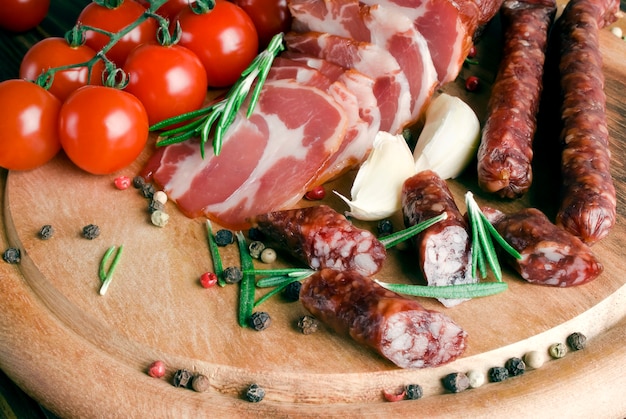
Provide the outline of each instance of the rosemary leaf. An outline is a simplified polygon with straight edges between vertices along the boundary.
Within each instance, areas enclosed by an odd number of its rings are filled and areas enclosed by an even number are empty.
[[[255,296],[255,289],[254,274],[249,273],[253,268],[253,261],[248,251],[246,244],[246,240],[242,232],[238,231],[236,234],[240,255],[241,266],[243,275],[240,285],[239,311],[238,320],[241,327],[248,327],[248,320],[252,314]]]
[[[109,268],[104,277],[99,293],[101,295],[105,295],[109,287],[112,280],[113,274],[118,264],[121,257],[123,246],[119,246],[116,253],[114,258]],[[103,258],[102,266],[104,265],[112,253],[116,246],[112,246],[112,247],[108,249]]]
[[[506,282],[489,282],[441,286],[429,286],[402,284],[395,284],[387,283],[375,280],[375,282],[387,289],[398,293],[413,296],[431,298],[464,299],[482,297],[494,295],[505,291],[509,288]]]
[[[115,246],[111,246],[111,247],[107,249],[101,260],[99,268],[99,277],[101,281],[101,282],[105,281],[107,275],[106,272],[106,265],[111,255],[115,249]]]
[[[442,213],[442,214],[424,221],[408,228],[391,234],[383,237],[379,239],[382,244],[388,249],[396,245],[401,242],[406,240],[418,234],[426,229],[442,220],[445,220],[447,217],[447,213]]]
[[[283,283],[267,293],[256,301],[252,307],[256,307],[266,301],[273,296],[283,291],[290,283],[295,282],[301,280],[297,278],[289,278],[289,280]]]
[[[219,248],[215,239],[212,229],[211,222],[207,220],[206,224],[208,244],[211,255],[213,265],[213,269],[218,279],[218,284],[222,287],[226,285],[226,284],[223,278],[223,266],[221,257],[219,252]]]
[[[261,279],[257,281],[257,287],[262,288],[280,286],[286,283],[293,282],[293,280],[303,280],[311,275],[316,271],[312,270],[294,270],[294,272],[281,274],[280,273],[269,276]],[[268,271],[254,271],[258,274],[259,272],[264,274]]]
[[[489,221],[485,215],[481,211],[480,215],[487,229],[491,234],[493,238],[497,241],[504,250],[517,260],[522,258],[521,254],[506,241]]]

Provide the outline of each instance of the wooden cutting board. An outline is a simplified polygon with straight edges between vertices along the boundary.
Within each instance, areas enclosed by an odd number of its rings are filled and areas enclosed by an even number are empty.
[[[614,175],[619,198],[617,223],[609,237],[593,247],[606,270],[595,282],[578,288],[558,289],[529,285],[506,269],[508,292],[446,309],[435,301],[419,299],[426,307],[446,312],[469,333],[469,348],[461,359],[439,368],[402,371],[369,350],[323,328],[317,333],[305,336],[294,325],[305,312],[301,305],[272,298],[259,308],[272,314],[272,326],[261,333],[236,325],[238,287],[202,289],[197,278],[211,267],[204,219],[186,219],[168,202],[169,224],[162,228],[150,225],[146,201],[136,189],[115,190],[112,180],[119,175],[135,176],[149,152],[132,167],[111,176],[90,176],[73,167],[63,156],[30,173],[0,172],[0,250],[15,246],[23,251],[20,265],[0,264],[0,367],[31,396],[61,417],[339,417],[440,416],[477,417],[494,415],[512,417],[623,417],[626,413],[624,364],[626,360],[626,279],[623,266],[623,250],[626,246],[625,207],[626,190],[624,104],[626,44],[605,29],[601,37],[604,58]],[[446,394],[439,380],[448,373],[502,366],[510,357],[520,357],[534,349],[546,355],[546,365],[525,375],[456,394]],[[458,82],[445,88],[472,104],[481,118],[497,59],[490,42],[498,43],[496,29],[479,44],[479,66],[464,67]],[[450,184],[460,205],[466,190],[475,192],[477,199],[508,211],[525,206],[537,206],[549,213],[557,205],[549,170],[538,169],[536,185],[526,198],[513,202],[498,202],[480,193],[471,172]],[[402,250],[391,250],[390,259],[378,278],[384,281],[408,281],[418,277],[411,254]],[[122,257],[107,295],[99,296],[98,265],[107,247],[124,246]],[[211,389],[204,394],[172,386],[170,377],[179,368],[205,374],[211,379]],[[589,338],[587,347],[555,361],[547,357],[547,347],[562,341],[572,332],[582,332]],[[414,383],[422,385],[425,397],[417,401],[385,402],[381,394]],[[243,400],[242,391],[253,382],[266,389],[266,398],[256,405]],[[169,374],[163,379],[149,378],[145,368],[156,358],[166,362]],[[484,82],[481,91],[469,94],[462,89],[463,77],[477,73]],[[225,266],[239,265],[236,245],[222,249]],[[92,223],[99,226],[102,234],[93,241],[81,237],[82,227]],[[348,195],[354,172],[328,186]],[[45,223],[55,228],[54,238],[43,242],[36,234]],[[343,211],[342,203],[329,193],[325,202]],[[280,259],[275,267],[289,264]]]

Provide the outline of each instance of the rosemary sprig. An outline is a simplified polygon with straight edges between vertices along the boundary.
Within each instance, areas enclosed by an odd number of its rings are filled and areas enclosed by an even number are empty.
[[[466,299],[489,296],[506,291],[508,287],[507,283],[503,282],[488,282],[465,284],[438,286],[415,285],[403,284],[387,283],[375,280],[375,282],[387,289],[398,293],[413,296],[430,298],[455,299]]]
[[[106,270],[106,266],[111,256],[117,247],[114,246],[109,247],[101,260],[99,270],[99,276],[102,283],[99,292],[100,295],[105,295],[112,280],[112,277],[121,257],[123,246],[120,246],[117,250],[113,260],[110,265],[108,270]]]
[[[477,266],[483,278],[486,276],[486,270],[485,263],[487,263],[491,269],[498,282],[502,282],[502,275],[501,270],[494,245],[492,241],[492,236],[501,245],[504,250],[516,259],[521,259],[519,252],[509,245],[496,230],[482,212],[473,197],[472,192],[467,192],[465,196],[468,217],[470,222],[472,233],[472,274],[475,278]]]
[[[211,222],[207,219],[206,226],[208,243],[213,265],[213,269],[218,279],[218,285],[225,286],[226,284],[223,278],[223,267],[222,260],[220,255],[218,246],[216,242],[215,237],[212,230]]]
[[[242,72],[241,76],[228,92],[225,98],[205,108],[173,117],[160,122],[150,127],[151,132],[187,122],[183,126],[165,131],[160,134],[156,146],[164,146],[181,142],[193,137],[200,136],[201,156],[205,157],[205,144],[214,125],[215,129],[212,143],[214,156],[218,156],[221,151],[225,133],[229,129],[246,98],[250,97],[247,110],[246,117],[250,117],[259,99],[261,91],[275,57],[284,49],[283,40],[283,34],[279,33],[273,37],[267,48],[254,59],[247,69]],[[255,85],[250,96],[250,89]]]
[[[382,244],[388,249],[396,245],[401,242],[406,240],[416,235],[435,224],[447,218],[447,213],[442,213],[442,214],[424,221],[408,228],[391,234],[383,237],[379,239]]]
[[[252,314],[255,296],[255,289],[254,274],[249,273],[253,268],[253,261],[246,245],[246,240],[242,232],[238,231],[236,234],[240,255],[240,259],[243,276],[240,285],[239,311],[238,320],[241,327],[248,327],[248,320]]]

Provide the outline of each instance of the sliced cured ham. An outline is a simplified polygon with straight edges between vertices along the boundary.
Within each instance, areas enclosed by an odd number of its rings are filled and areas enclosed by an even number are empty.
[[[310,182],[338,148],[345,135],[348,124],[348,118],[344,109],[327,93],[315,87],[301,85],[294,80],[267,80],[254,112],[249,119],[245,117],[244,111],[240,111],[225,137],[221,154],[217,158],[209,147],[203,160],[198,142],[187,142],[168,146],[163,152],[154,156],[160,161],[150,163],[149,167],[156,167],[152,175],[155,180],[186,215],[193,217],[204,215],[227,227],[240,229],[247,226],[247,219],[259,213],[290,207],[299,201],[308,188]]]
[[[381,115],[381,122],[380,129],[394,134],[400,133],[411,121],[411,100],[410,87],[406,76],[393,56],[386,50],[374,44],[363,42],[358,42],[351,39],[325,33],[312,32],[302,33],[291,32],[285,36],[287,48],[292,51],[324,59],[347,69],[354,69],[374,80],[373,92],[376,98]]]
[[[386,50],[395,58],[408,80],[411,94],[411,120],[416,121],[420,118],[438,83],[437,75],[425,38],[419,33],[411,20],[394,7],[390,8],[379,5],[369,6],[354,0],[291,0],[290,7],[293,18],[293,29],[302,32],[322,32],[353,39],[357,41],[373,43]]]

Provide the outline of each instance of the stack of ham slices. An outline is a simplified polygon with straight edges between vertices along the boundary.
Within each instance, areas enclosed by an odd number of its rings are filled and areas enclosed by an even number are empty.
[[[358,166],[368,155],[377,132],[384,131],[397,134],[420,119],[437,87],[456,78],[476,34],[499,10],[502,0],[367,0],[291,0],[290,7],[293,17],[292,31],[285,35],[286,49],[274,62],[253,114],[246,119],[244,105],[225,137],[221,153],[217,157],[208,149],[203,159],[198,140],[168,146],[155,156],[151,164],[153,179],[188,217],[205,216],[226,227],[241,229],[248,225],[247,220],[258,214],[293,207],[306,191]]]

